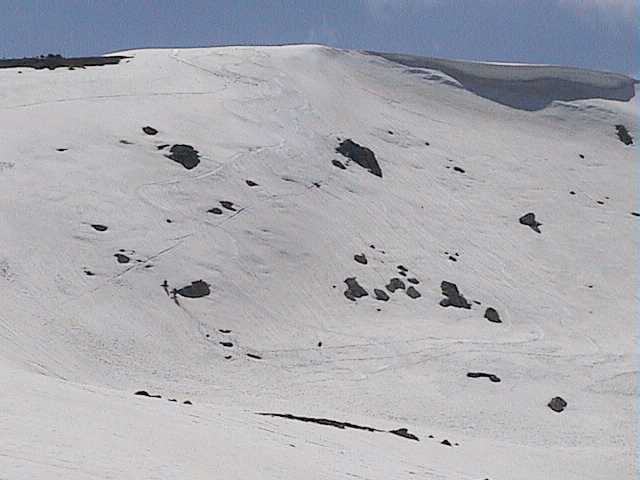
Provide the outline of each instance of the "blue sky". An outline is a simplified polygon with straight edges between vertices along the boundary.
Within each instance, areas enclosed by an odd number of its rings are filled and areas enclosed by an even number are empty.
[[[321,43],[339,47],[376,50],[465,59],[560,64],[615,71],[640,77],[639,28],[640,0],[263,0],[3,0],[0,21],[0,57],[10,57],[54,53],[69,55],[98,54],[131,48],[207,46],[237,44]]]

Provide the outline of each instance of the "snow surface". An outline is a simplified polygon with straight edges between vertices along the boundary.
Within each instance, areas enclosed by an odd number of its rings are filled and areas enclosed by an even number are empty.
[[[635,441],[637,260],[636,147],[620,143],[614,125],[623,124],[638,138],[634,81],[620,75],[547,67],[519,67],[422,61],[409,73],[406,59],[314,46],[128,51],[133,58],[118,65],[68,71],[0,70],[0,284],[3,294],[0,313],[0,479],[314,478],[511,480],[532,479],[592,480],[635,477]],[[346,429],[255,414],[270,412],[331,419],[388,430],[406,427],[420,442],[385,433]],[[334,151],[347,138],[374,151],[384,176],[380,179]],[[396,290],[387,303],[375,300],[372,293],[399,275],[398,264],[419,280],[420,299]],[[189,144],[200,153],[200,163],[190,171],[168,158],[167,145]],[[440,306],[442,281],[454,282],[472,306],[471,310]],[[201,279],[210,284],[210,296],[171,299],[168,291]],[[346,299],[344,279],[354,277],[370,294],[355,301]],[[532,90],[502,89],[504,83],[542,79]],[[518,222],[526,212],[535,212],[541,234]],[[556,395],[568,401],[563,413],[552,412],[546,405]],[[483,318],[487,306],[498,310],[503,323],[492,323]],[[502,382],[465,376],[472,371],[496,374]],[[567,84],[590,95],[566,99]],[[162,395],[162,400],[133,395],[138,389]],[[151,137],[141,130],[148,124],[159,131]],[[233,202],[236,212],[221,207],[220,200]],[[116,262],[117,253],[128,255],[130,263]],[[332,159],[348,164],[345,170],[334,167]],[[353,261],[364,252],[367,265]]]

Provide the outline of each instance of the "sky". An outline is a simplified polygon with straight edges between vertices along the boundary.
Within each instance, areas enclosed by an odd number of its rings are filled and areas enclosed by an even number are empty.
[[[640,0],[262,0],[0,0],[0,57],[11,58],[58,52],[66,56],[99,54],[136,48],[232,45],[266,45],[296,43],[320,43],[341,48],[372,50],[471,60],[555,64],[613,71],[640,77]]]

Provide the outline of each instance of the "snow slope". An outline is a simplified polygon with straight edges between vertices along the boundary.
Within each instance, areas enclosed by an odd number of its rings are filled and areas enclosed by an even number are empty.
[[[614,125],[623,124],[637,138],[635,81],[620,75],[546,67],[494,66],[381,55],[308,46],[129,51],[122,64],[71,71],[0,70],[0,285],[4,294],[0,316],[1,413],[0,478],[211,478],[222,471],[226,478],[280,478],[577,479],[633,478],[635,441],[637,260],[636,147],[619,142]],[[337,420],[387,430],[406,428],[420,439],[256,415],[260,411]],[[345,138],[373,150],[383,173],[379,178],[335,151]],[[393,278],[416,278],[417,299],[398,289],[386,303],[373,298]],[[191,170],[166,157],[174,144],[188,144],[200,153],[200,163]],[[454,282],[473,308],[442,307],[441,281]],[[210,294],[201,298],[171,297],[170,291],[199,280],[209,283]],[[370,295],[351,301],[344,296],[346,279],[355,277]],[[531,211],[542,225],[538,234],[517,220]],[[557,395],[569,402],[562,414],[551,411],[546,404]],[[466,377],[476,371],[494,373],[502,382]],[[487,306],[498,310],[502,324],[483,319]],[[138,389],[163,395],[161,400],[132,395]],[[145,125],[158,129],[155,136],[142,132]],[[366,266],[353,260],[364,252]]]

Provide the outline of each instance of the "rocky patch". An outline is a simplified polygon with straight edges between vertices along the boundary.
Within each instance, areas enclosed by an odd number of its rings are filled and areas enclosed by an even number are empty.
[[[405,289],[405,285],[403,281],[400,279],[396,277],[395,277],[390,280],[389,284],[386,285],[387,290],[392,293],[399,289]]]
[[[619,124],[615,126],[617,134],[618,137],[621,142],[628,146],[633,144],[633,138],[629,133],[627,129],[624,125],[620,124]]]
[[[157,135],[158,131],[158,130],[150,126],[146,126],[142,128],[142,130],[146,135],[153,136]]]
[[[390,298],[388,294],[382,290],[378,289],[374,289],[374,296],[376,300],[383,301],[387,302]]]
[[[117,65],[121,60],[130,58],[132,57],[120,56],[94,57],[76,57],[66,58],[61,55],[53,54],[49,54],[45,56],[17,59],[4,59],[0,60],[0,69],[13,68],[32,68],[38,70],[46,69],[51,70],[58,68],[67,68],[72,71],[77,67],[82,68],[109,65]]]
[[[494,308],[490,307],[485,310],[484,318],[493,323],[502,323],[502,321],[498,313]]]
[[[347,428],[367,431],[372,432],[380,432],[381,430],[374,428],[355,424],[347,422],[342,422],[329,419],[298,416],[290,414],[266,413],[260,412],[256,415],[275,417],[310,423],[314,423],[327,426],[331,426],[336,428],[343,429]]]
[[[139,390],[134,393],[134,395],[147,397],[152,398],[162,398],[161,395],[152,395],[147,392],[148,391],[143,390]]]
[[[313,423],[326,426],[329,426],[340,429],[352,429],[370,432],[375,432],[388,433],[415,441],[419,441],[419,438],[415,435],[411,433],[405,428],[400,428],[386,432],[383,430],[367,426],[358,425],[348,422],[343,422],[330,419],[298,416],[290,414],[269,413],[263,412],[256,412],[257,415],[288,419],[308,423]]]
[[[471,306],[464,296],[461,295],[456,284],[447,281],[443,281],[441,284],[442,293],[446,298],[440,301],[440,305],[444,307],[448,307],[450,306],[458,308],[471,309]]]
[[[468,372],[466,377],[473,378],[488,378],[491,382],[496,383],[502,382],[501,381],[501,380],[497,375],[488,373],[478,372]]]
[[[222,201],[220,201],[221,206],[226,209],[232,211],[236,212],[237,210],[235,207],[233,202],[224,200]]]
[[[356,301],[356,299],[361,297],[368,296],[368,292],[361,286],[357,283],[356,277],[351,277],[346,279],[345,278],[345,282],[348,288],[344,292],[345,297],[352,301]]]
[[[345,170],[346,170],[346,166],[341,162],[338,160],[334,159],[333,161],[332,159],[332,165],[340,169]]]
[[[519,218],[519,223],[529,227],[537,233],[541,233],[540,227],[542,224],[537,221],[533,212],[530,212]]]
[[[339,153],[353,161],[374,175],[382,178],[382,172],[373,151],[354,142],[350,138],[341,142],[338,148],[336,148],[336,152]]]
[[[398,428],[400,429],[390,430],[389,433],[406,438],[412,440],[419,441],[419,438],[415,435],[409,432],[408,429],[404,428]]]
[[[362,254],[358,254],[354,255],[354,260],[358,263],[365,265],[369,264],[366,256],[364,253],[360,253]]]
[[[547,406],[553,411],[558,413],[563,412],[566,407],[567,407],[567,403],[563,398],[559,397],[554,397],[548,404]]]
[[[175,162],[180,164],[188,170],[195,168],[200,162],[199,152],[189,145],[177,144],[170,147],[170,154],[165,156]]]
[[[210,285],[206,282],[202,280],[198,280],[193,282],[189,285],[176,290],[177,294],[183,297],[190,298],[199,298],[210,295]]]
[[[130,262],[130,257],[124,254],[120,253],[117,253],[113,255],[115,256],[118,263],[122,264],[126,264]]]
[[[421,297],[421,296],[420,292],[414,287],[413,286],[409,286],[406,290],[406,295],[413,299],[416,299]]]

